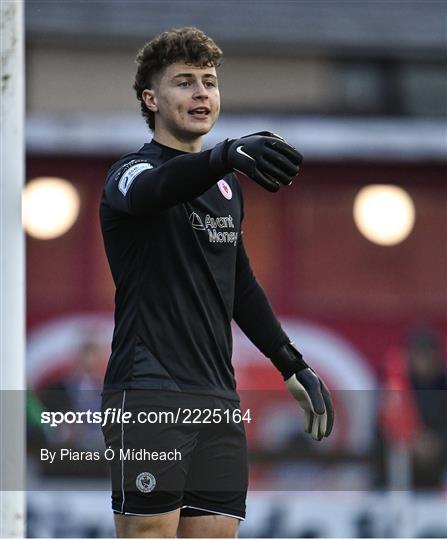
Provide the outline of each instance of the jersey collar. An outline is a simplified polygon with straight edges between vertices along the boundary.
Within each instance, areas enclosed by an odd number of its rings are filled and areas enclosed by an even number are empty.
[[[146,144],[145,146],[155,146],[161,149],[164,155],[169,158],[175,157],[181,155],[187,154],[188,153],[162,144],[152,139],[151,142]]]

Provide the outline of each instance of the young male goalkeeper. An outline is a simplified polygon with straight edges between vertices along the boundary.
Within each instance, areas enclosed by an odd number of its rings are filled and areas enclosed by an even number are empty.
[[[197,28],[184,28],[162,33],[146,44],[138,54],[134,88],[153,140],[115,163],[108,174],[99,211],[106,252],[116,287],[115,326],[110,359],[104,381],[103,410],[114,408],[133,413],[176,412],[176,421],[111,423],[103,427],[106,445],[121,457],[112,461],[112,505],[118,537],[236,537],[239,521],[244,519],[248,472],[244,424],[233,414],[240,406],[231,362],[232,340],[230,324],[233,318],[250,340],[281,371],[288,389],[305,410],[305,428],[316,441],[330,434],[333,423],[333,408],[328,390],[284,333],[250,267],[242,238],[243,200],[236,170],[272,193],[289,184],[297,174],[303,156],[280,137],[270,132],[241,134],[241,138],[223,141],[210,150],[201,151],[202,136],[209,132],[219,116],[220,100],[216,70],[223,54],[213,41]],[[197,423],[191,422],[193,411],[219,411],[215,423],[199,415]],[[132,452],[145,449],[164,459],[132,459]],[[176,450],[182,459],[165,457]]]

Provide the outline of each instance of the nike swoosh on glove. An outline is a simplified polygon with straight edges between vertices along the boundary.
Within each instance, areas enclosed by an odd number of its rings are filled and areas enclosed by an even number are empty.
[[[213,167],[228,167],[229,171],[236,171],[240,172],[271,192],[276,192],[283,185],[290,185],[297,174],[303,158],[299,152],[278,135],[270,132],[259,132],[239,138],[241,139],[226,140],[215,146],[211,152],[210,162]]]

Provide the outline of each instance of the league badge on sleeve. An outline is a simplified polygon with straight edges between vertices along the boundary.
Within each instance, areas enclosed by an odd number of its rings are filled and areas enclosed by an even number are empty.
[[[222,179],[217,182],[218,187],[222,194],[227,200],[231,200],[232,196],[232,191],[230,187],[226,181]]]
[[[151,163],[141,160],[133,160],[120,168],[116,176],[119,178],[118,187],[122,194],[126,195],[130,187],[135,179],[138,175],[146,170],[154,168]]]

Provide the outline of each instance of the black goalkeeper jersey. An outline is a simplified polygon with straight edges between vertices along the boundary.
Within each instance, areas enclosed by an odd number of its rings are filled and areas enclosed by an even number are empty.
[[[233,367],[231,363],[232,349],[231,321],[234,317],[245,333],[267,355],[287,340],[251,270],[242,241],[243,198],[237,177],[225,170],[213,170],[209,161],[210,151],[188,154],[151,141],[135,153],[124,156],[111,167],[107,177],[100,208],[100,217],[106,252],[116,287],[115,306],[115,324],[111,355],[105,377],[104,388],[145,388],[209,394],[237,400]]]

